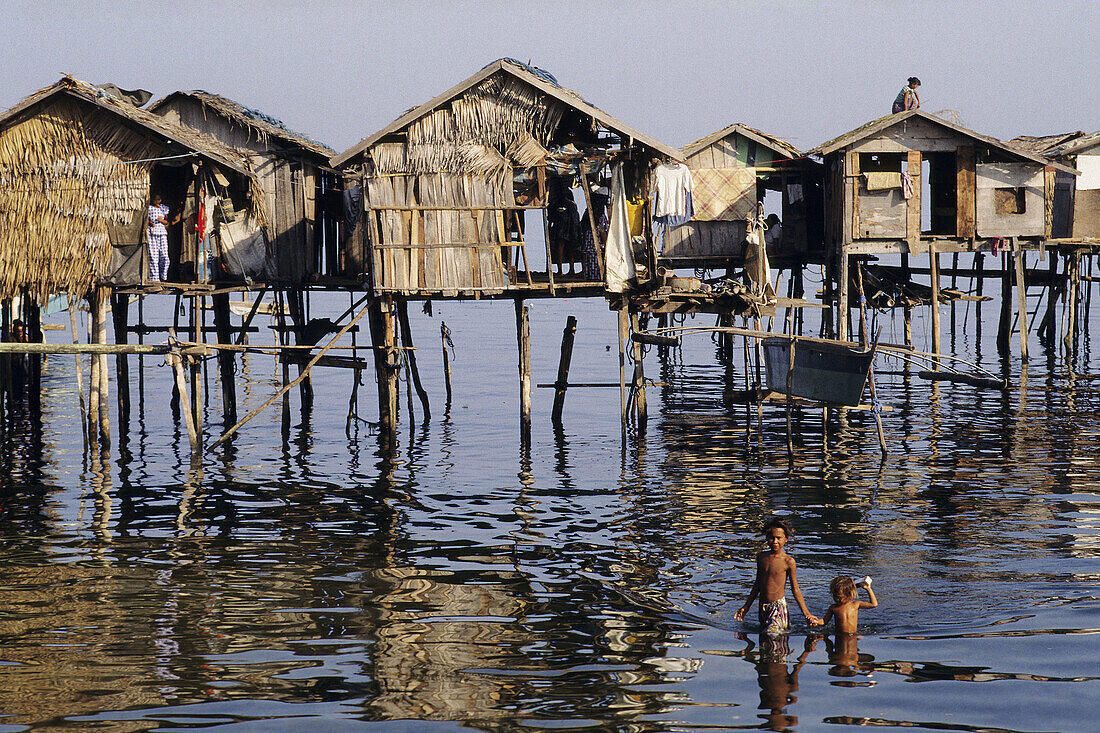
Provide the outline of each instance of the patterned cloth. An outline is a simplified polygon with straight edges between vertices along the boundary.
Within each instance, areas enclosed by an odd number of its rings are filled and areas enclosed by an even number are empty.
[[[771,603],[759,602],[759,619],[762,632],[766,634],[783,634],[789,630],[789,615],[786,600],[782,597]]]
[[[599,263],[596,250],[596,244],[586,216],[582,228],[583,258],[583,277],[587,280],[600,280]],[[607,230],[609,226],[609,220],[606,207],[604,205],[597,227],[602,236]]]
[[[168,243],[168,235],[166,226],[158,220],[167,221],[169,214],[169,207],[163,204],[157,206],[150,205],[148,208],[149,226],[148,236],[149,242],[150,277],[153,281],[162,281],[167,279],[169,266]]]
[[[719,168],[717,169],[697,169],[693,171],[695,187],[693,193],[694,221],[731,221],[749,219],[754,215],[756,204],[756,173],[754,168]]]

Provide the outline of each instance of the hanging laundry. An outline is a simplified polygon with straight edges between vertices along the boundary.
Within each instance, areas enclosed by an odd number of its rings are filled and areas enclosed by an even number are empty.
[[[865,186],[868,191],[873,191],[886,190],[896,188],[902,188],[902,176],[901,172],[881,171],[864,172]]]
[[[631,236],[638,236],[642,234],[644,225],[644,216],[646,203],[644,199],[638,198],[634,198],[626,200],[627,214]]]
[[[627,210],[627,200],[622,172],[622,164],[614,166],[611,193],[611,213],[605,251],[605,278],[607,289],[611,292],[621,293],[629,290],[631,281],[636,280],[636,271],[633,257]]]
[[[654,171],[655,181],[653,199],[653,217],[673,217],[683,223],[690,219],[693,214],[692,195],[694,184],[690,169],[686,165],[679,163],[657,165]],[[672,221],[668,221],[672,225],[676,224]]]
[[[914,195],[914,183],[911,175],[907,172],[901,173],[903,195],[905,199],[911,199]]]

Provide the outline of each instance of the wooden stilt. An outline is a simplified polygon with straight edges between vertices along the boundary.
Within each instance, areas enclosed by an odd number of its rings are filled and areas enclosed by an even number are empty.
[[[626,435],[628,418],[627,411],[627,399],[625,369],[625,342],[628,337],[629,317],[627,309],[627,302],[624,297],[620,302],[617,312],[618,344],[620,388],[620,413],[622,434]]]
[[[848,340],[849,329],[849,255],[843,246],[838,255],[838,302],[837,319],[838,339],[843,340]]]
[[[303,294],[301,289],[296,289],[285,293],[291,319],[293,323],[294,341],[296,345],[309,344],[305,329],[307,321],[305,314]],[[307,377],[299,382],[299,393],[301,402],[304,407],[312,405],[314,392],[311,379]],[[298,362],[297,366],[298,374],[302,375],[303,363]]]
[[[632,390],[635,396],[635,404],[636,416],[640,428],[644,428],[647,418],[648,410],[644,371],[643,346],[640,342],[633,341],[634,373]],[[641,331],[639,315],[635,312],[631,317],[631,326],[635,333]]]
[[[100,446],[107,446],[110,442],[109,401],[109,386],[107,362],[107,353],[101,353],[95,357],[99,364],[98,372],[99,390],[98,399],[99,405],[98,422],[99,420]],[[107,316],[110,288],[105,286],[96,287],[96,303],[97,317],[96,344],[107,344]]]
[[[874,378],[873,363],[868,372],[868,378],[873,410],[879,442],[880,450],[883,458],[887,457],[887,451],[882,422],[880,405],[878,403]],[[862,271],[862,263],[857,267],[856,276],[860,306],[861,333],[866,333],[866,311]],[[869,339],[864,339],[861,343],[865,348],[869,343]]]
[[[276,301],[278,332],[278,344],[284,346],[288,344],[289,337],[286,318],[287,310],[285,292],[281,290],[276,290]],[[282,426],[284,433],[289,429],[290,415],[289,416],[290,404],[289,390],[283,389],[282,394]],[[281,362],[281,372],[282,388],[289,384],[289,362],[283,358]]]
[[[181,356],[174,350],[165,356],[174,373],[176,385],[180,395],[181,405],[189,440],[193,460],[202,453],[201,441],[197,427],[193,419],[194,412],[191,395],[187,392],[187,382]],[[169,331],[170,340],[175,346],[178,342],[174,328]]]
[[[117,406],[120,431],[125,431],[129,422],[130,402],[128,362],[128,354],[116,354]],[[112,297],[113,323],[116,344],[126,344],[128,340],[128,306],[129,294],[119,294]]]
[[[1028,350],[1029,330],[1025,273],[1025,256],[1022,248],[1017,248],[1015,238],[1012,238],[1014,257],[1015,280],[1017,291],[1017,301],[1018,321],[1020,337],[1021,360],[1026,363],[1029,359]]]
[[[786,429],[788,462],[793,465],[794,458],[791,414],[792,412],[792,389],[797,339],[791,338],[789,344],[789,353],[788,366],[785,385],[786,397]]]
[[[370,316],[369,322],[379,401],[379,422],[381,435],[391,443],[396,434],[397,412],[396,380],[391,303],[380,298],[372,300],[366,309]]]
[[[98,356],[93,354],[89,358],[90,366],[89,370],[88,413],[88,432],[90,440],[93,446],[98,446],[100,441],[99,432],[100,380],[99,376],[100,368],[100,362]],[[96,343],[97,335],[99,331],[98,322],[99,318],[98,297],[98,289],[94,288],[89,295],[89,318],[88,343]]]
[[[1062,339],[1067,358],[1072,358],[1076,341],[1077,319],[1077,308],[1079,284],[1080,255],[1075,249],[1069,253],[1067,290],[1065,331]]]
[[[29,368],[26,389],[29,411],[32,421],[36,426],[41,424],[41,382],[43,354],[30,354],[27,360]],[[41,326],[41,313],[39,304],[31,297],[24,297],[24,307],[26,323],[26,337],[28,341],[39,343],[44,342],[44,336]]]
[[[568,378],[575,335],[577,320],[575,316],[569,315],[564,329],[560,353],[559,364],[555,386],[555,396],[552,413],[552,422],[557,425],[561,423],[568,384]]]
[[[425,422],[430,421],[431,413],[428,395],[421,382],[417,364],[408,312],[407,301],[401,300],[396,303],[401,333],[401,340],[406,349],[405,356],[411,376],[413,385],[421,403]]]
[[[82,438],[85,450],[88,446],[88,425],[87,408],[83,388],[83,362],[80,354],[74,354],[76,383],[78,390],[79,403],[82,427]],[[76,302],[70,299],[69,304],[69,312],[72,341],[74,345],[79,344],[79,325],[77,313],[78,309]]]
[[[237,421],[237,407],[235,381],[235,357],[233,351],[228,349],[219,349],[217,355],[223,412],[223,425],[231,425]],[[232,340],[231,315],[228,292],[212,295],[212,303],[218,344],[229,344]]]
[[[1011,298],[1012,292],[1011,269],[1009,265],[1009,255],[1006,251],[1002,257],[1001,297],[997,341],[998,352],[1003,355],[1008,353],[1011,325],[1011,311],[1012,307]]]
[[[520,422],[521,438],[525,443],[530,441],[531,425],[531,360],[529,311],[522,299],[516,299],[515,304],[517,331],[518,353],[518,366],[520,385]]]
[[[201,360],[197,358],[191,358],[189,366],[190,386],[191,390],[190,395],[191,408],[193,414],[192,418],[197,432],[201,436],[203,430],[202,421],[202,373]],[[203,338],[201,327],[200,313],[201,307],[201,296],[194,296],[191,301],[190,318],[192,338],[193,342],[202,342]]]
[[[449,350],[453,346],[450,336],[450,331],[446,326],[445,322],[441,322],[441,333],[442,353],[444,374],[446,395],[446,404],[445,411],[449,411],[452,400],[452,388]]]
[[[933,361],[934,369],[938,369],[940,364],[938,357],[941,352],[940,302],[939,254],[936,250],[936,242],[929,242],[929,255],[931,274],[932,301],[931,305],[932,325],[932,352],[938,356]]]

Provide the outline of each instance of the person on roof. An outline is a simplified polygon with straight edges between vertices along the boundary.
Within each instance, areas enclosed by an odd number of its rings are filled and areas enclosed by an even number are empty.
[[[920,99],[917,90],[921,83],[918,77],[910,77],[907,81],[907,85],[899,92],[893,103],[892,110],[894,114],[912,109],[916,109],[920,107]]]

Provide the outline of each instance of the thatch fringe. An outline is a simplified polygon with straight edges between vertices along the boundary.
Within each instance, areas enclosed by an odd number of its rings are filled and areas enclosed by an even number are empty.
[[[83,297],[98,277],[104,275],[111,253],[107,224],[128,222],[148,201],[150,163],[128,163],[124,161],[146,159],[159,153],[156,145],[117,124],[113,125],[70,100],[59,100],[38,114],[13,126],[0,135],[0,173],[7,184],[0,189],[0,298],[7,299],[26,291],[42,303],[52,293],[67,292],[76,297]]]

